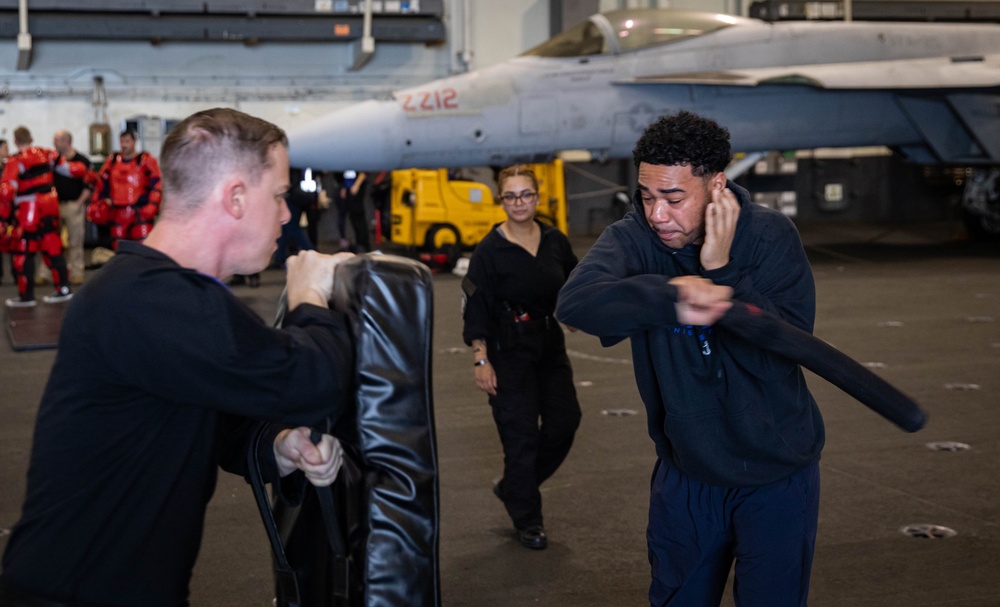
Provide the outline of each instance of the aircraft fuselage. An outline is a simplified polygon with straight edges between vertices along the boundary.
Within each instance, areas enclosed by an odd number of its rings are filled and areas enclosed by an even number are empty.
[[[1000,26],[860,23],[765,23],[741,19],[730,27],[639,50],[574,57],[519,56],[500,65],[398,91],[389,100],[367,101],[330,114],[305,130],[291,134],[292,165],[334,170],[382,170],[410,167],[456,167],[546,160],[562,150],[584,149],[601,159],[627,157],[644,127],[661,115],[687,109],[715,119],[730,130],[734,151],[885,145],[911,151],[921,161],[1000,164],[1000,149],[986,135],[998,134],[996,110],[1000,80],[995,51],[1000,49]],[[954,86],[951,76],[935,80],[936,69],[946,72],[962,61],[972,64],[975,86]],[[917,82],[906,65],[913,61],[928,61]],[[972,124],[981,119],[992,125],[981,138]],[[984,66],[997,73],[996,82],[981,82]]]

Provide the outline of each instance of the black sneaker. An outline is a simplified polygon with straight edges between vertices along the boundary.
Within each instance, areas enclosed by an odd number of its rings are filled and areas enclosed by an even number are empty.
[[[43,297],[43,301],[46,303],[58,303],[67,301],[72,298],[72,292],[68,286],[63,286],[55,290],[53,294]]]
[[[547,546],[547,537],[542,526],[538,525],[534,525],[526,528],[517,530],[518,538],[521,544],[528,548],[535,550],[545,549]]]

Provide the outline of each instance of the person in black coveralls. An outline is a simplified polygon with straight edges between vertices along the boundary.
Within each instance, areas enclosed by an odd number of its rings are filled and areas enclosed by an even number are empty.
[[[229,108],[199,112],[178,124],[165,139],[161,156],[166,194],[158,221],[144,243],[121,240],[116,256],[79,291],[67,308],[55,362],[38,411],[23,512],[7,543],[0,580],[0,606],[59,605],[173,607],[188,605],[188,587],[200,543],[206,508],[216,485],[217,467],[244,474],[247,449],[259,419],[272,421],[262,457],[265,476],[291,495],[306,480],[325,486],[335,479],[342,459],[339,444],[329,435],[313,446],[308,427],[336,414],[348,391],[352,352],[344,316],[327,308],[334,267],[350,255],[325,256],[311,251],[288,259],[286,328],[272,329],[223,284],[230,275],[260,272],[271,257],[282,224],[290,219],[284,196],[289,186],[287,139],[279,127]]]
[[[535,220],[539,184],[533,171],[527,166],[512,166],[500,172],[498,180],[500,198],[508,219],[494,227],[477,246],[463,284],[464,308],[464,341],[473,347],[475,384],[488,395],[504,452],[504,475],[492,488],[507,509],[522,544],[535,550],[547,547],[539,486],[557,470],[570,450],[581,416],[561,327],[553,317],[558,293],[577,261],[566,235]]]

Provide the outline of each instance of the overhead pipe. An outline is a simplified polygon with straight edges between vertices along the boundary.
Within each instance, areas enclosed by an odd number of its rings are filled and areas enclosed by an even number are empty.
[[[471,0],[463,0],[463,48],[461,54],[461,59],[467,70],[471,69],[471,66],[474,54],[471,47],[472,43],[472,29],[473,25],[472,14],[472,7]]]
[[[452,75],[471,71],[474,54],[471,41],[472,21],[472,11],[471,0],[462,0],[461,4],[460,15],[458,10],[454,10],[449,13],[449,27],[451,31],[447,39],[454,42],[451,49],[449,60],[449,68]],[[457,2],[453,6],[459,6]]]
[[[27,0],[19,0],[19,31],[17,39],[17,45],[18,53],[16,69],[20,71],[28,70],[32,60],[32,37],[28,29],[28,13]]]
[[[375,41],[372,35],[372,22],[373,4],[372,0],[365,0],[365,4],[362,35],[361,39],[354,44],[354,62],[348,71],[356,71],[361,69],[370,61],[374,54],[375,50]]]

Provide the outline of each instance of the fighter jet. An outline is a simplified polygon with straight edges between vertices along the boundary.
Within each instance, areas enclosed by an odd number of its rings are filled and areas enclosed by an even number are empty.
[[[600,14],[504,63],[393,93],[390,98],[363,102],[334,112],[289,134],[292,165],[332,170],[383,170],[413,167],[455,167],[544,161],[565,150],[587,150],[597,159],[628,157],[643,128],[659,116],[685,109],[714,119],[729,129],[734,150],[744,152],[886,145],[917,163],[981,167],[1000,167],[1000,25],[860,22],[766,22],[727,15],[676,9],[626,9]],[[1000,199],[982,195],[977,213],[991,217],[1000,232]]]

